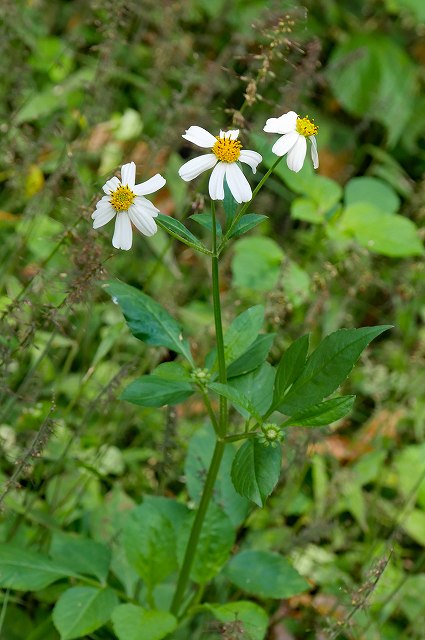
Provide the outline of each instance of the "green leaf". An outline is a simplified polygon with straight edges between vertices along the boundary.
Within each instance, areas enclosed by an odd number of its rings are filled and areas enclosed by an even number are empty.
[[[158,303],[147,295],[135,288],[119,281],[110,281],[103,286],[116,303],[120,306],[129,327],[134,336],[149,345],[166,347],[182,355],[194,366],[193,360],[187,340],[183,338],[180,327],[171,315]]]
[[[261,422],[262,420],[260,415],[249,399],[243,393],[228,385],[213,382],[208,384],[208,388],[220,395],[226,398],[237,408],[241,407],[246,411],[243,413],[248,412],[251,416],[255,417],[257,421]]]
[[[118,599],[115,593],[112,589],[99,589],[92,587],[74,587],[62,593],[54,608],[52,616],[54,624],[61,636],[61,640],[70,640],[84,636],[94,631],[105,624],[110,619],[112,611],[119,603]]]
[[[175,530],[168,518],[162,512],[161,507],[154,503],[146,502],[132,510],[128,515],[123,525],[124,543],[127,557],[130,563],[142,578],[150,590],[177,569],[177,563],[175,537]]]
[[[203,488],[206,475],[211,462],[216,439],[213,429],[210,427],[198,429],[189,442],[188,452],[185,463],[185,474],[187,481],[187,487],[190,497],[195,503],[199,503]],[[229,517],[235,527],[239,526],[246,518],[249,508],[249,502],[236,492],[230,478],[230,472],[235,452],[235,445],[227,444],[225,449],[222,461],[215,485],[212,501],[223,509]]]
[[[347,207],[344,211],[339,221],[340,226],[344,231],[352,233],[357,241],[363,246],[371,251],[392,257],[404,257],[424,254],[424,250],[415,224],[409,219],[397,214],[389,214],[384,212],[372,205],[360,202]]]
[[[181,382],[169,380],[151,374],[138,378],[128,385],[121,394],[120,399],[125,400],[134,404],[149,407],[161,407],[165,405],[173,405],[178,404],[184,401],[194,393],[192,385],[186,382]]]
[[[253,343],[262,327],[264,320],[264,305],[257,305],[248,309],[235,318],[224,335],[224,347],[225,359],[227,363],[233,362],[237,358],[246,351],[247,348]]]
[[[259,335],[248,349],[227,367],[227,377],[230,378],[246,374],[260,366],[266,359],[276,334],[272,333]]]
[[[174,361],[169,362],[164,362],[160,364],[153,370],[152,374],[165,380],[183,382],[187,382],[192,383],[192,379],[189,371],[179,362]]]
[[[352,409],[356,396],[350,395],[331,399],[312,406],[306,409],[293,414],[289,419],[284,422],[282,426],[292,425],[299,426],[321,426],[330,424],[340,419],[348,414]]]
[[[319,402],[324,398],[334,392],[349,374],[361,353],[371,341],[385,331],[391,328],[391,324],[374,327],[364,327],[357,329],[341,329],[327,336],[319,345],[308,359],[305,367],[288,392],[280,406],[277,401],[273,406],[289,416]]]
[[[190,247],[198,251],[207,255],[212,255],[208,248],[177,219],[168,216],[163,214],[158,214],[155,220],[159,226],[169,233],[173,237]]]
[[[274,387],[273,403],[275,404],[283,400],[284,395],[287,390],[295,381],[300,375],[305,366],[309,345],[309,334],[305,334],[293,342],[284,353],[277,368]]]
[[[291,217],[294,219],[305,221],[316,224],[324,223],[324,218],[323,214],[319,211],[316,204],[312,199],[304,197],[296,198],[292,201],[291,206]]]
[[[63,566],[57,562],[50,559],[42,554],[13,545],[4,543],[0,545],[0,587],[26,591],[37,591],[43,589],[54,582],[68,576],[76,577],[78,575],[75,571]]]
[[[233,220],[236,214],[238,208],[238,204],[233,197],[227,184],[226,179],[224,182],[224,196],[223,206],[225,211],[226,217],[226,225],[229,226]]]
[[[206,604],[202,605],[203,609],[210,611],[217,620],[224,623],[235,623],[236,620],[242,627],[242,637],[252,640],[264,640],[268,628],[269,620],[268,616],[265,610],[256,604],[248,601],[237,601],[224,604]]]
[[[212,502],[209,507],[202,527],[195,557],[190,573],[191,579],[200,584],[206,584],[219,573],[222,567],[228,559],[235,541],[236,533],[232,522],[223,510]],[[182,564],[184,555],[195,515],[193,512],[188,518],[186,522],[180,529],[177,544],[177,548],[180,565]]]
[[[245,375],[232,378],[229,381],[229,385],[246,396],[259,414],[263,416],[269,407],[273,396],[273,389],[275,374],[275,370],[268,362],[264,362],[261,366]],[[242,416],[248,419],[249,415],[245,409],[239,405],[238,409]]]
[[[387,183],[382,180],[372,177],[365,176],[352,178],[345,186],[345,194],[344,198],[346,208],[359,202],[372,204],[381,210],[389,214],[395,213],[398,209],[400,204],[400,200],[394,189]]]
[[[235,555],[226,568],[225,572],[230,581],[247,593],[263,598],[272,598],[277,599],[288,598],[310,589],[308,583],[288,562],[282,555],[267,551],[261,551],[247,550]]]
[[[280,273],[284,252],[276,242],[269,238],[263,237],[247,237],[237,241],[234,246],[234,255],[232,263],[233,281],[234,286],[249,288],[258,291],[268,291],[275,287]]]
[[[237,237],[242,235],[255,227],[269,217],[265,215],[250,213],[252,214],[246,214],[241,217],[233,229],[233,230],[229,236],[229,239],[233,237]]]
[[[108,574],[111,558],[111,551],[104,545],[87,538],[80,536],[67,534],[60,532],[54,532],[50,549],[50,554],[52,558],[63,566],[68,566],[74,574],[74,572],[81,574],[94,576],[104,583]]]
[[[212,213],[201,213],[199,214],[194,214],[189,217],[202,226],[212,232]],[[216,231],[218,239],[222,234],[222,229],[219,221],[216,218]]]
[[[280,446],[274,447],[260,443],[258,439],[254,438],[245,441],[237,452],[233,462],[231,474],[233,484],[237,492],[255,503],[259,506],[263,508],[266,499],[270,494],[276,485],[280,476],[282,455]]]
[[[112,615],[112,619],[114,631],[119,640],[161,640],[173,631],[177,626],[177,619],[171,614],[164,611],[152,610],[148,610],[133,604],[122,604],[114,609]]]

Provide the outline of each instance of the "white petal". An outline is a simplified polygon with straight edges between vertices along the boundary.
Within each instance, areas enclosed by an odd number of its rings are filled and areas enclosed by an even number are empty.
[[[137,185],[133,186],[132,191],[138,196],[154,193],[165,185],[166,181],[160,174],[155,174],[152,178]]]
[[[256,169],[258,165],[262,160],[262,156],[258,153],[254,151],[248,150],[242,150],[238,159],[240,161],[247,164],[251,167],[254,174],[256,173]]]
[[[291,111],[285,114],[284,114],[278,118],[271,118],[266,121],[266,124],[263,130],[270,133],[276,133],[285,134],[295,130],[296,125],[296,121],[298,116],[294,111]]]
[[[237,139],[239,135],[239,130],[229,130],[227,133],[227,137],[231,140],[237,140]]]
[[[102,187],[104,192],[108,195],[112,192],[116,190],[119,185],[121,184],[119,180],[115,175],[114,177],[107,181],[103,187]]]
[[[287,156],[287,164],[289,169],[295,172],[299,172],[302,167],[305,159],[307,147],[306,137],[300,135],[296,143],[289,152]]]
[[[182,137],[187,140],[203,148],[211,148],[217,141],[215,137],[210,133],[203,128],[198,126],[191,126],[185,133]]]
[[[246,178],[238,165],[234,163],[229,163],[226,167],[226,180],[233,196],[238,203],[247,202],[251,200],[252,196],[251,188]]]
[[[94,218],[102,212],[108,210],[111,206],[110,202],[110,198],[108,196],[104,196],[101,200],[97,202],[95,211],[93,212],[91,217],[94,219]]]
[[[282,156],[286,154],[297,142],[298,138],[303,136],[294,131],[280,137],[275,143],[272,148],[272,152],[278,156]]]
[[[213,167],[217,162],[217,157],[213,154],[208,154],[201,156],[197,157],[187,162],[180,168],[178,173],[183,180],[188,181],[192,180],[197,177],[203,172]]]
[[[226,170],[226,163],[219,162],[214,168],[210,177],[209,184],[209,194],[212,200],[224,200],[224,187],[223,183]]]
[[[109,204],[109,208],[101,211],[95,212],[96,215],[93,214],[92,217],[94,217],[93,228],[96,229],[101,227],[106,224],[113,219],[116,213],[115,209]]]
[[[152,204],[149,200],[142,196],[139,196],[135,198],[134,205],[137,205],[139,209],[140,207],[148,212],[152,217],[156,217],[159,213],[159,209]]]
[[[132,229],[130,219],[127,212],[123,211],[124,212],[118,212],[115,224],[115,228],[112,243],[114,247],[118,249],[129,250],[132,245]]]
[[[150,213],[144,211],[140,204],[132,204],[129,209],[128,212],[130,219],[136,227],[143,235],[147,236],[151,236],[155,234],[157,230],[157,226],[155,222]]]
[[[135,182],[136,166],[134,162],[129,162],[131,163],[126,164],[121,167],[121,181],[122,185],[127,186],[131,189],[133,189]]]
[[[317,146],[317,142],[315,136],[310,136],[309,138],[311,142],[311,156],[313,163],[314,169],[317,169],[319,166],[319,160]]]

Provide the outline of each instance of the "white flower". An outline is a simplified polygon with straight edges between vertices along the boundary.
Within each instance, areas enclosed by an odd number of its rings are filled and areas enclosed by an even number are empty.
[[[311,140],[311,155],[314,168],[317,169],[319,165],[317,146],[315,135],[318,131],[318,126],[313,123],[308,117],[300,118],[293,110],[277,118],[271,118],[267,120],[264,129],[265,132],[283,134],[276,142],[271,150],[278,156],[283,156],[287,153],[287,165],[292,171],[297,172],[302,168],[306,156],[307,146],[306,137]]]
[[[242,162],[249,165],[255,174],[257,166],[262,161],[262,156],[258,152],[247,150],[242,150],[241,143],[237,140],[240,130],[231,130],[226,132],[220,131],[219,136],[215,137],[204,129],[198,126],[191,126],[182,137],[189,141],[203,148],[210,148],[213,152],[195,158],[184,164],[179,171],[180,177],[186,181],[190,181],[209,169],[213,169],[209,182],[209,193],[212,200],[224,200],[224,177],[235,200],[239,203],[251,201],[252,196],[251,188],[238,163]]]
[[[143,235],[150,236],[156,234],[157,228],[154,218],[158,215],[159,211],[152,203],[143,196],[154,192],[163,187],[166,181],[159,173],[148,180],[139,184],[135,184],[136,165],[133,161],[121,167],[121,182],[117,177],[113,177],[104,184],[103,189],[106,195],[96,204],[96,209],[92,215],[93,221],[93,228],[96,229],[106,224],[116,216],[115,227],[112,243],[114,247],[118,249],[129,250],[132,245],[132,222]]]

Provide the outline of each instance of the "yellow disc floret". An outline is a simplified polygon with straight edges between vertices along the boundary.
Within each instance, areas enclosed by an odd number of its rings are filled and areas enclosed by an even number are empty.
[[[218,160],[228,163],[232,163],[237,161],[240,155],[242,144],[237,140],[233,140],[228,137],[217,137],[217,141],[212,148],[213,153],[214,153]]]
[[[296,131],[301,135],[308,137],[317,134],[318,130],[318,126],[314,124],[314,122],[308,118],[308,115],[303,118],[297,117],[296,126]]]
[[[110,197],[110,202],[113,208],[118,212],[127,211],[133,203],[136,196],[131,190],[128,186],[120,185],[115,191],[111,192]]]

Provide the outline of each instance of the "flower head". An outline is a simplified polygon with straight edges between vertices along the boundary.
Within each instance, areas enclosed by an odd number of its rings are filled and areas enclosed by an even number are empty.
[[[158,173],[148,180],[136,185],[135,181],[136,167],[134,161],[122,166],[121,171],[121,182],[117,177],[113,177],[104,184],[103,189],[106,195],[96,204],[96,209],[92,215],[94,230],[106,224],[116,216],[115,227],[112,243],[114,247],[118,249],[129,250],[132,245],[132,223],[143,235],[152,236],[157,232],[157,226],[154,219],[160,211],[148,200],[143,196],[153,193],[165,185],[166,180]]]
[[[195,158],[185,163],[179,170],[180,177],[186,181],[190,181],[197,177],[203,172],[209,169],[213,169],[209,182],[209,193],[212,200],[224,200],[224,178],[234,198],[238,203],[247,202],[252,198],[251,188],[239,165],[240,162],[248,164],[255,174],[257,166],[262,161],[262,156],[255,151],[243,150],[241,144],[238,140],[239,130],[221,131],[219,135],[215,137],[204,129],[198,126],[191,126],[182,137],[187,140],[203,148],[210,148],[212,152]]]
[[[258,440],[266,446],[272,445],[271,446],[273,449],[279,443],[283,440],[283,435],[282,431],[279,426],[273,423],[266,423],[261,426],[261,434],[258,435]]]
[[[307,116],[303,118],[299,117],[293,110],[277,118],[271,118],[267,120],[264,129],[265,132],[283,134],[275,143],[271,150],[278,156],[282,156],[287,154],[287,165],[292,171],[297,172],[302,168],[306,156],[307,146],[306,138],[309,138],[311,145],[311,155],[314,168],[318,169],[319,163],[316,140],[315,136],[318,131],[318,126],[311,120]]]

